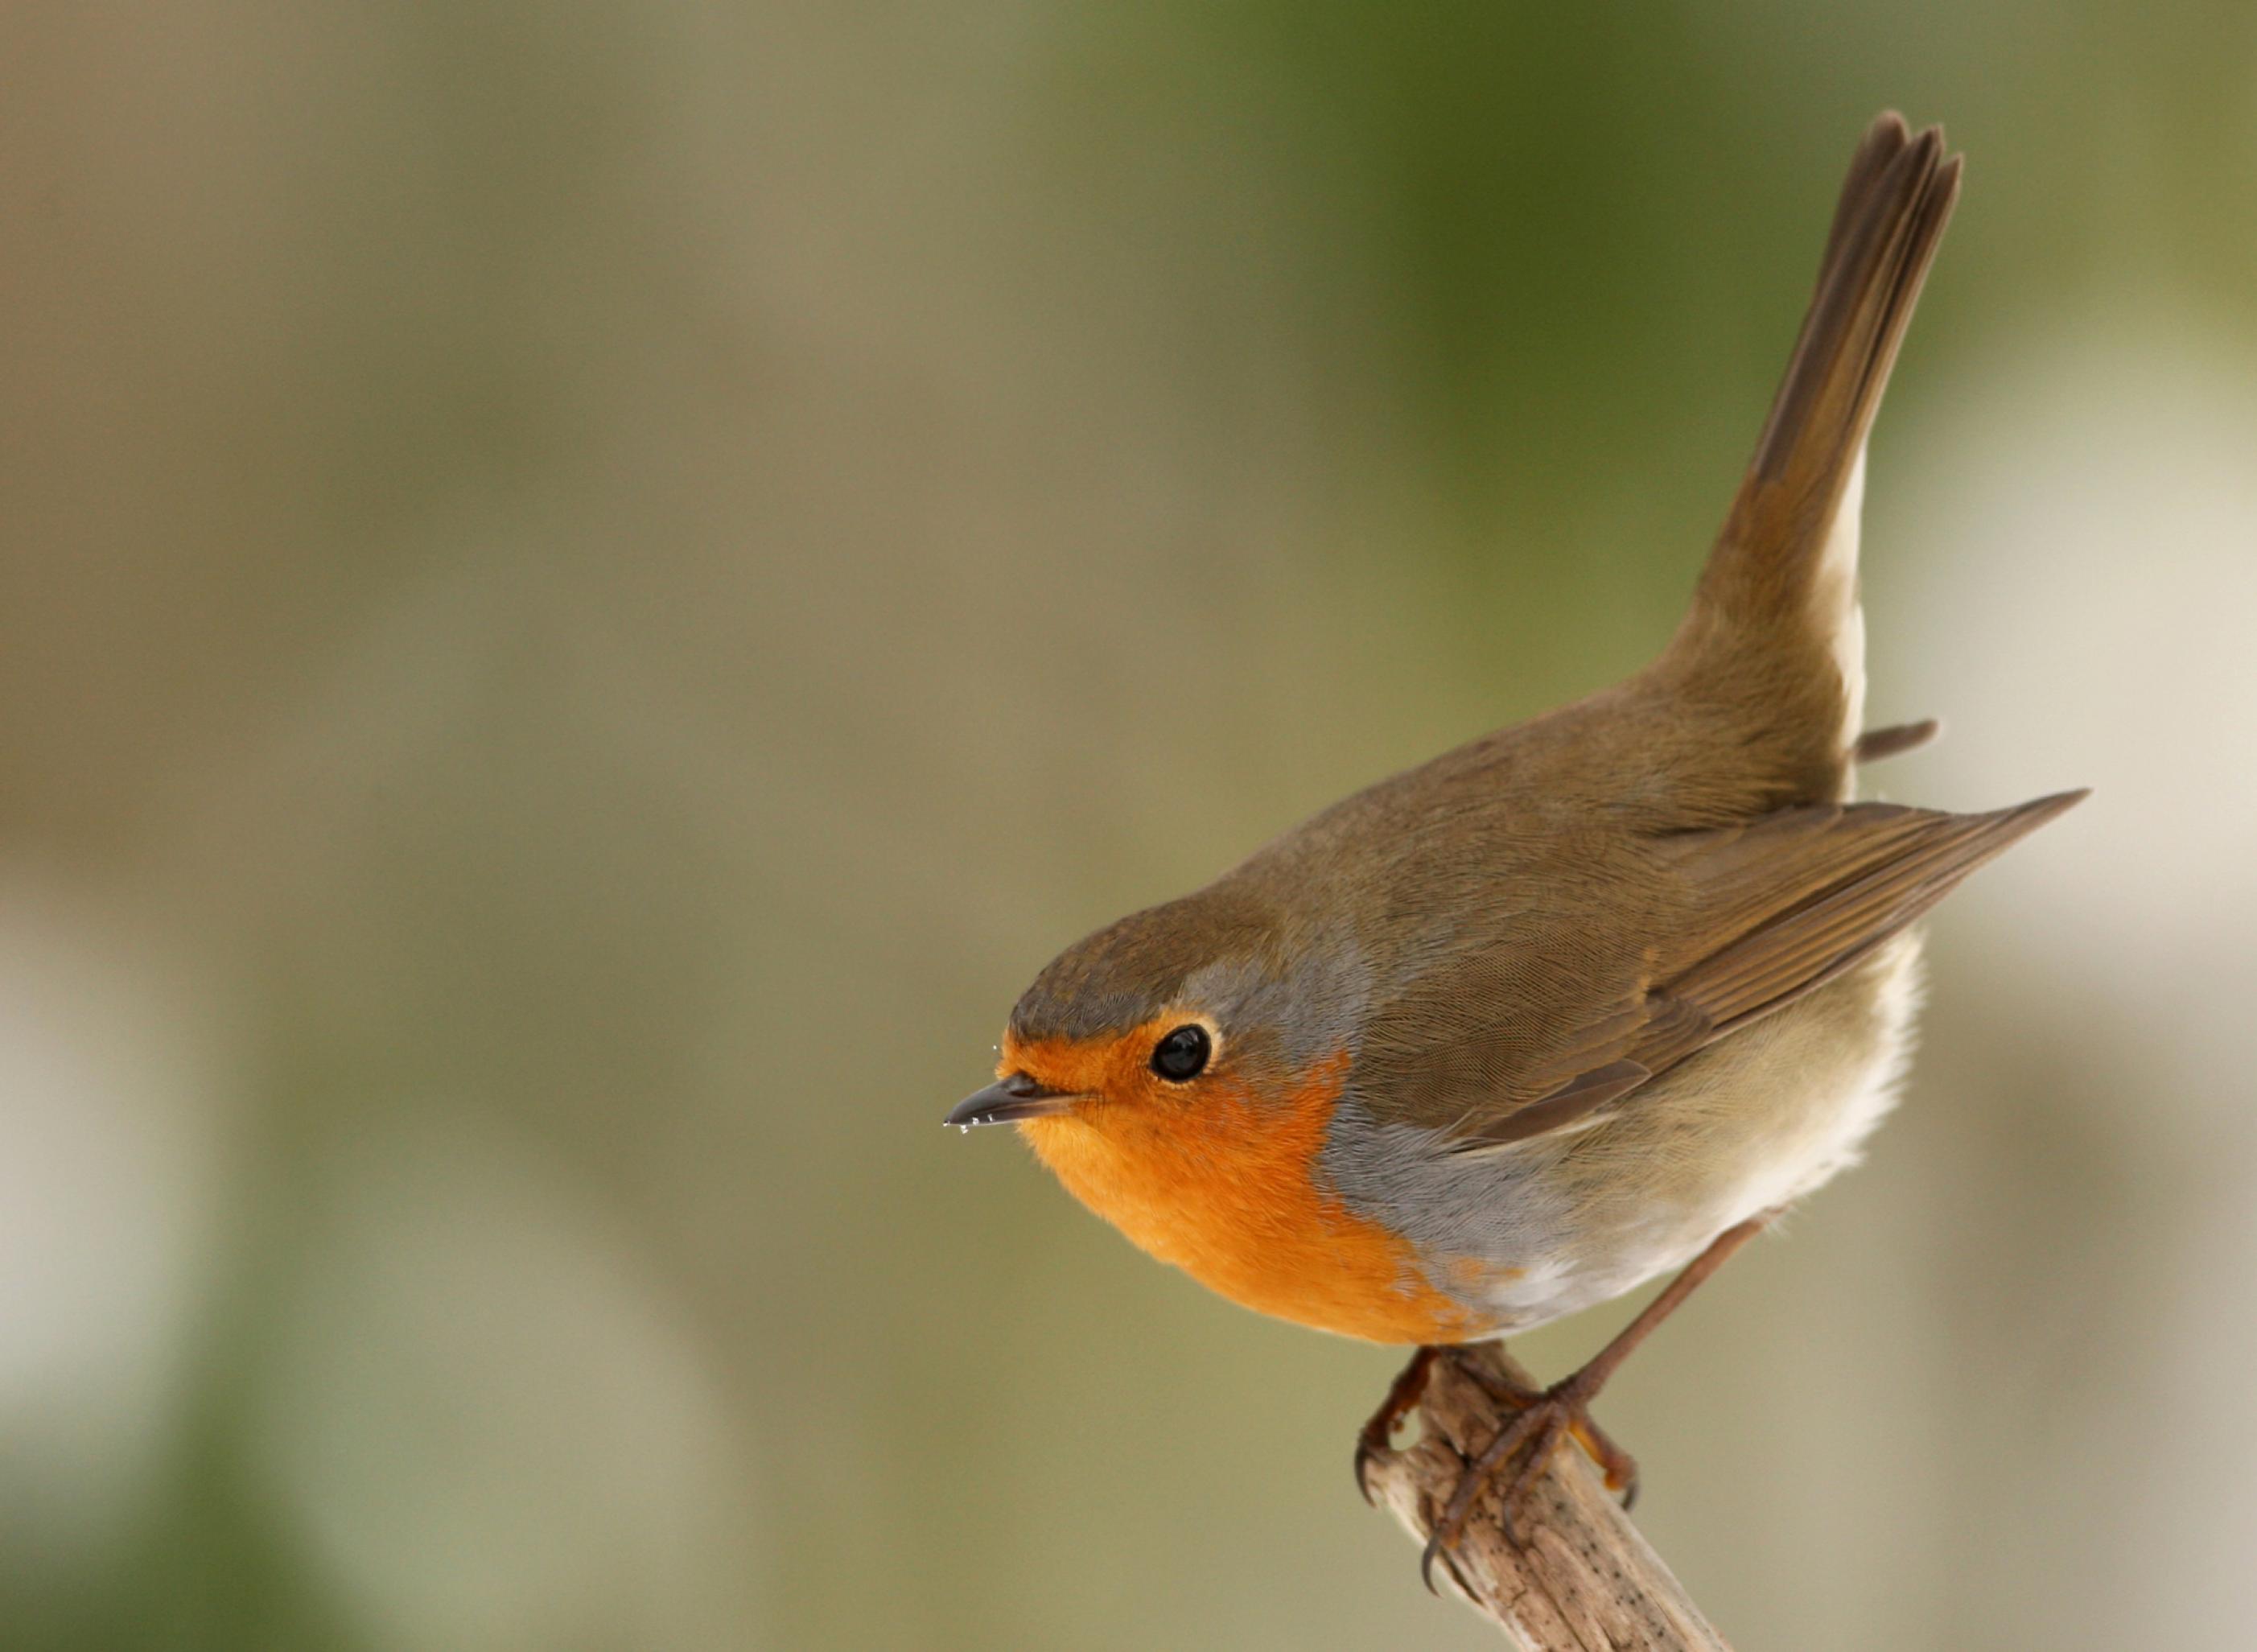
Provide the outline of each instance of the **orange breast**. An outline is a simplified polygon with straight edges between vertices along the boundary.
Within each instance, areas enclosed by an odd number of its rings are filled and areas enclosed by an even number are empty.
[[[1073,1195],[1145,1250],[1243,1306],[1320,1329],[1390,1344],[1456,1341],[1481,1334],[1470,1314],[1430,1283],[1406,1241],[1348,1209],[1320,1184],[1318,1159],[1348,1067],[1345,1054],[1319,1067],[1284,1101],[1263,1103],[1217,1080],[1192,1106],[1103,1100],[1019,1126],[1036,1152]],[[1038,1074],[1057,1069],[1062,1052],[1008,1051]]]

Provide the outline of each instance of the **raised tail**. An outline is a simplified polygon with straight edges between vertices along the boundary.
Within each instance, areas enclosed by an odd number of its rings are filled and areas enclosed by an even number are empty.
[[[1748,729],[1798,776],[1789,789],[1813,798],[1838,794],[1862,719],[1864,635],[1856,581],[1865,442],[1918,295],[1957,195],[1961,160],[1945,156],[1939,127],[1913,136],[1893,111],[1877,118],[1859,145],[1840,197],[1810,308],[1750,466],[1699,585],[1692,610],[1670,653],[1684,683],[1730,677],[1741,685],[1760,684],[1762,730]]]

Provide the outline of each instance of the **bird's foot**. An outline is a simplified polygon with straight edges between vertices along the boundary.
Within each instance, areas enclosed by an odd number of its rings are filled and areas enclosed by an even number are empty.
[[[1603,1377],[1593,1380],[1588,1367],[1544,1390],[1531,1389],[1510,1379],[1477,1358],[1459,1359],[1459,1367],[1495,1400],[1518,1412],[1466,1471],[1450,1499],[1433,1522],[1421,1563],[1422,1577],[1432,1590],[1433,1563],[1457,1541],[1480,1494],[1516,1457],[1519,1464],[1504,1485],[1500,1520],[1508,1539],[1517,1546],[1527,1546],[1519,1511],[1563,1439],[1572,1436],[1603,1471],[1608,1489],[1621,1492],[1625,1509],[1635,1501],[1638,1474],[1634,1459],[1607,1436],[1589,1414],[1588,1405]]]
[[[1433,1362],[1443,1351],[1435,1345],[1420,1346],[1393,1381],[1382,1403],[1361,1429],[1354,1459],[1357,1485],[1368,1504],[1374,1500],[1368,1473],[1372,1463],[1390,1453],[1393,1430],[1421,1400]]]

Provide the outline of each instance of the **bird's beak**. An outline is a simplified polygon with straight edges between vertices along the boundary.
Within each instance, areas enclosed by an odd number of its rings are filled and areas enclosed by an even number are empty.
[[[1050,1089],[1024,1074],[1015,1073],[966,1098],[947,1114],[943,1124],[966,1129],[977,1125],[1004,1124],[1055,1115],[1067,1110],[1079,1096]]]

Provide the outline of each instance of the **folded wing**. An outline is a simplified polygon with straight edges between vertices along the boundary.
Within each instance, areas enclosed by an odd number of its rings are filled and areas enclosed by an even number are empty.
[[[1662,847],[1688,895],[1682,929],[1652,939],[1640,968],[1617,996],[1602,996],[1555,1046],[1491,1091],[1490,1106],[1468,1106],[1448,1128],[1467,1151],[1506,1145],[1587,1120],[1610,1105],[1631,1105],[1645,1082],[1716,1040],[1728,1038],[1850,971],[1927,912],[1970,872],[2087,795],[2075,791],[1992,812],[1961,815],[1881,804],[1788,810],[1744,826],[1684,834]]]

